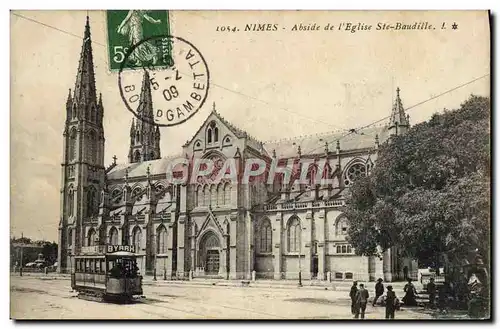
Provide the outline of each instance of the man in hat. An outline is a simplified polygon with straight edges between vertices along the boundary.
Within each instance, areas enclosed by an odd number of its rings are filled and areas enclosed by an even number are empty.
[[[349,295],[351,299],[351,312],[354,316],[355,313],[356,305],[356,294],[358,290],[357,285],[357,281],[354,281],[350,291],[350,293]]]
[[[356,294],[356,301],[355,318],[358,319],[361,312],[361,319],[364,319],[365,315],[366,306],[367,306],[369,295],[368,290],[364,289],[364,284],[359,284],[359,289]]]
[[[386,319],[394,319],[395,314],[396,304],[397,302],[395,293],[393,291],[393,287],[390,285],[387,286],[386,306]]]
[[[372,306],[375,306],[377,301],[379,297],[383,295],[384,291],[383,279],[381,278],[379,278],[375,286],[375,296],[373,300]]]

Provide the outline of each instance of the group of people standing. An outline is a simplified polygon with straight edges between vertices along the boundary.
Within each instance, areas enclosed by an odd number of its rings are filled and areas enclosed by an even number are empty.
[[[351,312],[357,320],[361,315],[361,319],[364,319],[366,307],[368,303],[369,293],[367,289],[365,289],[364,284],[359,284],[359,289],[357,281],[354,281],[350,291],[351,305]],[[399,301],[395,294],[391,285],[387,285],[387,292],[385,302],[386,313],[385,316],[386,319],[394,319],[396,310],[399,306]],[[374,307],[377,301],[384,293],[384,289],[383,280],[379,278],[375,287],[375,297],[373,298],[372,305]]]

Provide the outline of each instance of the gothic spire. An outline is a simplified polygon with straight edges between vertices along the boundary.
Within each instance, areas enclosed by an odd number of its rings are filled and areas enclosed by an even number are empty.
[[[139,104],[137,112],[140,117],[145,118],[149,123],[153,123],[154,117],[152,99],[150,83],[150,78],[148,70],[144,70],[144,74],[142,84]]]
[[[82,104],[89,105],[92,101],[96,102],[96,93],[94,69],[93,60],[91,40],[91,35],[89,21],[89,17],[87,16],[82,46],[79,63],[75,87],[74,90],[74,99]]]
[[[408,118],[405,113],[400,96],[400,89],[399,87],[396,89],[397,93],[396,99],[393,105],[390,119],[389,128],[390,129],[392,128],[399,129],[398,127],[408,128],[409,127],[409,123]]]

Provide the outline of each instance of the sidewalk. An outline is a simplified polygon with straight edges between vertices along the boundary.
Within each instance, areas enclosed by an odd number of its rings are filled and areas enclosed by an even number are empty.
[[[258,279],[255,281],[241,279],[233,280],[216,279],[194,278],[191,280],[163,280],[163,276],[158,276],[156,281],[153,280],[153,276],[143,276],[143,284],[151,286],[208,286],[231,287],[269,288],[276,289],[295,289],[318,290],[349,291],[352,285],[352,281],[331,281],[333,282],[314,280],[302,280],[302,287],[298,287],[298,280],[274,280]],[[30,277],[37,277],[42,280],[70,280],[70,274],[50,273],[46,275],[42,273],[23,273],[23,276]],[[402,292],[406,282],[392,282],[390,283],[384,283],[384,287],[391,284],[396,292]],[[373,291],[375,286],[375,282],[362,282],[369,291]],[[420,284],[415,282],[417,290],[421,289]],[[11,273],[11,276],[19,276],[19,273]]]

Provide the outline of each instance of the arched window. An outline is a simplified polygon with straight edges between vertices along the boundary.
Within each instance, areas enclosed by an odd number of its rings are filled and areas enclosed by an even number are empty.
[[[119,203],[121,201],[121,197],[122,193],[119,189],[114,189],[111,195],[112,202],[117,203]]]
[[[212,143],[212,129],[209,127],[207,130],[207,143],[210,144]]]
[[[70,132],[69,147],[69,151],[68,149],[69,155],[69,160],[73,160],[76,159],[76,155],[77,143],[76,129],[72,128]]]
[[[210,193],[208,185],[205,185],[203,189],[204,198],[204,202],[203,204],[204,206],[208,206],[210,203]]]
[[[262,223],[260,227],[260,252],[263,253],[270,253],[272,250],[272,231],[271,224],[269,220],[270,219],[265,219]]]
[[[88,233],[87,246],[92,246],[96,245],[96,233],[94,229],[92,228],[91,228]]]
[[[70,187],[68,194],[68,205],[67,203],[68,210],[68,214],[69,216],[73,216],[74,214],[74,192],[72,187]]]
[[[199,185],[198,185],[196,193],[196,206],[202,206],[203,204],[204,199],[202,187]]]
[[[219,134],[218,127],[215,127],[214,130],[214,142],[217,143],[218,141]]]
[[[343,217],[339,219],[338,218],[336,225],[336,235],[338,236],[347,235],[348,229],[348,225],[347,218]]]
[[[217,204],[219,205],[223,205],[224,203],[224,195],[223,186],[219,183],[217,186]]]
[[[231,187],[230,183],[226,183],[224,186],[224,197],[223,204],[230,204],[231,202]]]
[[[345,172],[344,177],[344,182],[345,186],[353,185],[352,184],[353,182],[359,178],[364,177],[365,177],[367,172],[365,164],[359,163],[355,163],[350,166],[349,166]]]
[[[140,228],[139,227],[135,227],[133,231],[132,238],[132,245],[134,245],[136,249],[136,252],[139,252],[142,238],[142,232]]]
[[[89,186],[89,188],[87,192],[87,216],[93,216],[97,215],[98,211],[98,201],[96,189],[92,186]]]
[[[288,247],[288,251],[291,252],[299,252],[300,248],[301,238],[301,228],[300,223],[297,217],[294,217],[293,219],[289,221],[288,229],[287,231],[288,235],[287,237]]]
[[[157,253],[159,254],[163,254],[167,253],[167,232],[166,228],[162,225],[161,225],[158,230],[157,233]]]
[[[140,152],[137,149],[134,154],[134,161],[136,162],[140,162],[141,158]]]
[[[140,187],[136,187],[136,189],[135,187],[132,193],[132,197],[137,201],[140,201],[142,198],[143,192],[142,194],[142,189]]]
[[[216,206],[217,204],[217,194],[216,185],[212,184],[210,188],[210,200],[212,207]]]
[[[73,242],[73,233],[71,228],[69,228],[68,231],[68,241],[67,245],[70,246],[72,246]]]
[[[114,227],[113,226],[110,230],[109,235],[109,243],[112,245],[118,245],[118,230]]]
[[[137,129],[135,137],[136,143],[140,143],[140,133]]]
[[[89,133],[88,148],[88,158],[91,162],[95,162],[96,158],[97,149],[96,144],[97,146],[96,135],[95,131],[91,130]]]
[[[75,103],[72,108],[72,118],[76,118],[77,116],[77,108]]]

